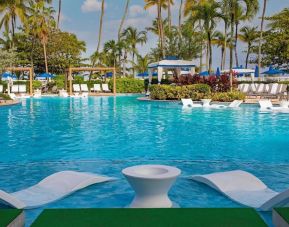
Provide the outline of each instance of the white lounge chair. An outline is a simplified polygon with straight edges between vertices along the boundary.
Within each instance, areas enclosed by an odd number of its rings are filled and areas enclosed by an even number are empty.
[[[79,93],[81,92],[80,85],[78,84],[73,84],[73,91]]]
[[[195,103],[191,100],[193,99],[181,99],[183,106],[184,107],[198,108],[203,107],[202,104],[193,104]]]
[[[94,84],[94,86],[91,90],[91,91],[96,92],[101,92],[102,90],[100,84]]]
[[[222,172],[205,175],[197,175],[192,177],[193,180],[199,182],[203,183],[213,188],[231,199],[236,202],[246,206],[255,208],[262,211],[268,211],[277,206],[281,206],[285,205],[289,198],[289,189],[283,192],[279,193],[269,188],[259,179],[253,175],[247,172],[239,170],[235,170],[237,171]]]
[[[250,88],[250,84],[244,84],[243,88],[242,88],[241,92],[246,93],[248,93]]]
[[[240,105],[244,102],[241,100],[235,100],[228,105],[229,106],[223,105],[214,104],[210,105],[210,108],[236,108],[240,107]]]
[[[12,85],[11,89],[11,93],[19,93],[19,86],[17,85]]]
[[[102,88],[103,92],[111,92],[111,90],[109,88],[108,84],[102,84]]]
[[[272,95],[277,95],[278,93],[278,88],[279,84],[275,83],[274,84],[270,84],[270,89],[269,94]]]
[[[27,94],[25,93],[27,93],[26,86],[27,85],[19,85],[19,93]]]
[[[55,201],[60,199],[73,193],[74,192],[89,186],[93,184],[100,183],[108,181],[113,180],[113,178],[106,177],[93,174],[89,173],[85,173],[70,171],[63,171],[51,175],[41,181],[37,184],[33,186],[23,190],[16,192],[12,193],[8,193],[0,190],[0,199],[6,203],[18,209],[30,209],[39,207]]]
[[[0,84],[0,93],[3,93],[3,85]]]
[[[260,107],[260,111],[275,111],[284,112],[288,111],[289,113],[289,107],[284,106],[286,105],[276,107],[275,108],[270,100],[260,100],[259,103]]]
[[[88,93],[89,91],[87,84],[81,84],[80,87],[81,87],[81,91],[84,92]]]

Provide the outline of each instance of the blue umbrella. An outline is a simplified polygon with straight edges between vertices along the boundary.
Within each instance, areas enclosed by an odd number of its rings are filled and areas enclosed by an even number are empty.
[[[220,68],[218,67],[216,72],[216,76],[219,77],[221,76]]]
[[[201,76],[209,76],[210,75],[208,71],[205,71],[198,74]]]
[[[284,71],[276,69],[275,69],[271,66],[270,65],[269,70],[266,71],[261,74],[269,75],[273,75],[284,74]]]
[[[4,79],[8,79],[9,77],[13,79],[17,79],[16,75],[9,72],[6,72],[2,74],[2,78]]]
[[[136,76],[139,77],[148,77],[149,73],[148,75],[148,72],[142,72],[144,73],[140,73]]]
[[[38,75],[35,77],[38,78],[50,79],[56,77],[52,74],[47,73],[43,73]]]
[[[113,72],[109,72],[104,75],[107,77],[113,77]]]
[[[256,78],[260,77],[259,76],[259,68],[257,64],[255,68],[255,73],[254,73]]]

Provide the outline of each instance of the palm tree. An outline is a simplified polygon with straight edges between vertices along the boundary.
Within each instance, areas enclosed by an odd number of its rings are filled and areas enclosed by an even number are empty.
[[[178,25],[179,35],[181,38],[182,33],[181,29],[182,25],[182,21],[183,7],[183,0],[181,0],[179,10],[179,20]]]
[[[28,8],[26,4],[28,3],[28,0],[2,0],[0,6],[0,15],[3,15],[1,20],[0,21],[0,28],[5,27],[6,32],[10,31],[13,37],[15,36],[15,32],[17,19],[19,19],[21,23],[24,23],[26,19],[26,15]]]
[[[121,34],[123,27],[124,23],[128,13],[129,3],[130,5],[130,0],[127,0],[126,3],[125,9],[120,25],[118,32],[118,41],[119,43],[121,38]]]
[[[159,32],[159,43],[161,51],[162,57],[163,59],[165,56],[164,44],[165,40],[164,35],[164,31],[162,21],[162,8],[166,8],[165,9],[168,7],[167,4],[167,0],[144,0],[146,4],[145,7],[146,10],[151,7],[156,6],[157,6],[157,16]]]
[[[132,60],[134,63],[135,59],[135,55],[137,52],[137,48],[136,48],[138,44],[139,44],[143,45],[147,40],[146,32],[144,31],[142,31],[138,32],[136,28],[130,27],[126,28],[122,34],[122,35],[124,42],[127,42],[130,47],[130,48],[132,52]],[[133,73],[135,77],[135,72],[133,69]]]
[[[102,34],[103,22],[104,12],[105,4],[105,0],[102,0],[101,9],[101,15],[100,19],[99,30],[98,43],[96,52],[99,52],[100,48]]]
[[[217,31],[213,33],[212,37],[212,44],[217,46],[221,48],[221,70],[224,69],[225,64],[225,60],[224,56],[226,51],[226,49],[229,45],[230,41],[230,39],[228,39],[228,35],[226,35],[223,33],[219,31]]]
[[[116,41],[114,40],[110,40],[104,44],[104,49],[103,49],[106,54],[108,57],[109,62],[111,62],[112,59],[112,62],[115,68],[116,64],[116,62],[119,51],[119,47]]]
[[[169,30],[169,34],[171,32],[172,22],[171,7],[172,4],[174,4],[173,0],[167,0],[167,4],[168,16]]]
[[[244,42],[247,43],[248,47],[247,45],[246,63],[246,69],[248,66],[249,57],[250,55],[252,50],[253,44],[256,40],[258,37],[257,27],[253,27],[245,26],[241,28],[240,32],[242,33],[238,35],[238,37],[239,39]]]
[[[258,66],[260,70],[261,67],[261,62],[262,46],[263,32],[264,26],[264,22],[266,10],[267,4],[267,0],[263,0],[263,6],[262,17],[261,21],[260,36],[259,40],[258,53]],[[260,71],[258,76],[260,77]]]
[[[58,4],[59,2],[58,10],[57,25],[57,29],[59,29],[60,19],[61,15],[62,1],[63,0],[59,0]]]
[[[213,0],[209,0],[205,3],[196,5],[192,8],[193,14],[193,18],[197,21],[202,21],[203,23],[203,27],[206,34],[207,41],[207,45],[208,65],[208,70],[211,71],[212,69],[212,36],[213,32],[216,27],[216,23],[218,19],[222,18],[222,13],[221,15],[218,11],[221,5]]]
[[[142,56],[137,54],[137,62],[132,62],[133,67],[137,72],[142,73],[146,72],[149,64],[150,63],[149,59],[149,55],[146,55],[142,57]]]
[[[55,22],[53,14],[55,13],[54,9],[51,7],[46,7],[44,1],[39,1],[39,2],[32,5],[31,4],[30,11],[30,15],[28,18],[27,24],[25,26],[26,30],[40,40],[43,46],[43,50],[45,63],[45,68],[47,74],[48,72],[48,66],[47,55],[46,46],[48,42],[48,37],[49,33],[55,26]]]

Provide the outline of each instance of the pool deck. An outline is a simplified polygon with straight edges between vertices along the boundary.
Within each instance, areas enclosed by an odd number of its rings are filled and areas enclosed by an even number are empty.
[[[7,106],[16,105],[20,103],[20,101],[16,100],[1,100],[0,103],[0,107],[3,106]]]

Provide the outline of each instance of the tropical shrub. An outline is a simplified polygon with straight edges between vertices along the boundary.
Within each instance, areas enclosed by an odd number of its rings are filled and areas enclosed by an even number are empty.
[[[8,95],[0,93],[0,101],[1,99],[4,100],[11,100],[11,99]]]
[[[161,84],[166,85],[168,85],[173,83],[173,81],[166,79],[162,79]],[[149,85],[149,79],[145,79],[144,82],[145,89],[147,92]],[[151,85],[152,83],[152,85],[157,84],[158,84],[158,80],[157,78],[153,78],[152,81]]]
[[[195,100],[201,99],[206,97],[211,94],[211,89],[208,85],[204,84],[195,84],[193,85],[181,86],[161,85],[152,85],[150,88],[151,98],[157,100],[179,100],[183,98],[191,98]]]
[[[41,89],[42,88],[42,84],[41,81],[33,81],[33,89]],[[28,86],[29,88],[29,84],[28,82]],[[27,85],[26,84],[26,86],[27,86]]]
[[[227,102],[231,102],[235,100],[245,100],[246,96],[244,93],[236,91],[232,91],[234,92],[224,92],[216,93],[212,93],[210,98],[214,101]]]
[[[145,91],[144,81],[138,79],[130,78],[119,78],[117,79],[116,80],[116,89],[117,93],[141,93]],[[113,89],[113,80],[110,80],[109,83],[109,87],[112,91]]]

